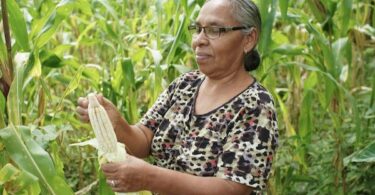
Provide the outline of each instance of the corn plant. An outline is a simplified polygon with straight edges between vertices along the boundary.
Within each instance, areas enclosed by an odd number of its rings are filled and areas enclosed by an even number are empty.
[[[303,192],[316,193],[324,192],[329,194],[334,193],[344,194],[354,190],[346,177],[349,171],[345,167],[343,159],[354,150],[364,147],[363,140],[374,127],[364,128],[363,116],[360,112],[359,102],[351,90],[354,80],[357,80],[357,72],[358,56],[367,55],[373,59],[375,54],[364,53],[374,51],[373,28],[366,22],[369,15],[362,14],[374,9],[370,1],[324,1],[315,0],[302,2],[292,1],[279,1],[280,12],[277,11],[277,3],[270,1],[264,1],[260,2],[262,14],[266,19],[263,29],[264,34],[260,46],[263,56],[263,69],[260,74],[265,83],[275,90],[273,93],[279,105],[281,117],[281,124],[285,126],[284,138],[276,162],[275,176],[271,181],[272,185],[269,191],[276,194],[303,193]],[[372,29],[361,31],[360,36],[366,34],[371,37],[366,46],[358,45],[358,41],[352,39],[351,34],[358,33],[358,29]],[[369,189],[364,189],[357,188],[358,192],[368,192]],[[373,60],[359,62],[372,64]],[[370,79],[365,79],[364,82],[369,86]],[[269,78],[282,78],[282,80],[275,80]],[[362,78],[369,78],[365,73]],[[354,137],[349,141],[347,136]],[[356,20],[362,16],[362,20]],[[273,28],[272,34],[269,28]]]
[[[16,143],[24,143],[24,147],[11,147],[3,137],[0,142],[0,190],[9,193],[26,192],[30,194],[47,193],[54,185],[42,182],[41,175],[59,178],[65,189],[56,188],[55,192],[83,194],[91,193],[112,194],[99,170],[95,151],[87,147],[69,147],[69,144],[88,140],[94,136],[88,124],[81,123],[73,115],[76,99],[91,92],[102,93],[114,103],[130,123],[136,123],[165,87],[181,73],[197,68],[190,45],[191,38],[186,26],[195,19],[204,0],[115,0],[76,1],[38,0],[33,1],[19,0],[5,0],[7,11],[2,6],[2,13],[6,12],[9,20],[1,19],[0,58],[1,70],[0,121],[0,137],[12,136],[16,131],[21,139],[13,138]],[[375,190],[371,182],[375,179],[374,154],[375,102],[375,79],[373,75],[375,67],[375,9],[373,0],[261,0],[256,0],[262,15],[262,33],[258,48],[262,56],[262,66],[252,74],[272,92],[277,105],[280,131],[280,143],[269,184],[268,194],[372,194]],[[41,160],[34,160],[37,168],[39,162],[53,163],[56,173],[33,172],[18,163],[17,156],[23,152],[32,151],[34,146],[44,154]],[[32,156],[24,162],[33,162]],[[29,57],[22,57],[26,51]]]
[[[58,66],[59,58],[54,54],[47,52],[43,48],[55,32],[60,22],[63,21],[67,14],[72,11],[72,4],[68,2],[62,2],[54,7],[47,15],[36,22],[37,24],[28,33],[26,22],[19,6],[16,1],[1,1],[3,29],[4,27],[5,46],[1,36],[1,48],[6,48],[6,53],[2,53],[0,62],[3,75],[2,86],[10,86],[9,91],[4,87],[2,91],[1,106],[2,104],[0,139],[2,156],[1,163],[1,189],[2,193],[53,194],[73,194],[73,191],[65,180],[63,169],[63,165],[57,153],[59,151],[53,148],[55,142],[52,137],[47,141],[51,141],[50,153],[46,151],[46,147],[41,144],[37,138],[33,133],[48,128],[43,126],[43,121],[45,112],[45,93],[48,93],[42,72],[42,66]],[[30,106],[34,111],[35,105],[31,99],[24,97],[33,97],[34,94],[38,97],[37,112],[29,114],[27,110]],[[14,40],[14,45],[10,41],[10,34]],[[33,123],[38,124],[37,129],[33,128]],[[33,44],[29,45],[29,40],[33,40]]]

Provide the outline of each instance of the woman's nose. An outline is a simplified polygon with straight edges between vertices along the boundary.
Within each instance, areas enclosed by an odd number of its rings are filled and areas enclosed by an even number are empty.
[[[199,33],[194,36],[193,37],[193,45],[197,45],[195,46],[206,44],[208,43],[208,39],[206,35],[205,34],[204,29],[202,29]]]

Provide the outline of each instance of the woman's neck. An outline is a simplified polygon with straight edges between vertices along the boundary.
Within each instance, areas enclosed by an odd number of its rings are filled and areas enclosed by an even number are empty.
[[[206,76],[206,78],[202,84],[206,90],[208,90],[214,92],[218,90],[221,90],[231,88],[240,88],[247,87],[250,83],[254,82],[252,77],[248,72],[244,71],[238,71],[236,72],[232,72],[228,74],[223,75],[214,77]]]
[[[238,95],[243,91],[254,81],[253,77],[246,72],[242,73],[236,74],[229,74],[219,79],[214,78],[206,76],[205,80],[203,82],[200,87],[196,98],[194,110],[194,114],[204,114],[209,112],[217,108],[227,102],[234,97]]]

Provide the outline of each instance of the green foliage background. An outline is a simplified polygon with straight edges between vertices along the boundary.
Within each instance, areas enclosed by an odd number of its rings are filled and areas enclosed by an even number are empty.
[[[161,91],[175,78],[182,73],[197,68],[190,45],[191,39],[187,27],[198,13],[203,0],[39,0],[6,0],[7,8],[11,40],[11,63],[8,59],[9,49],[6,44],[4,14],[0,20],[0,59],[2,84],[7,83],[11,87],[8,96],[0,92],[0,190],[4,194],[108,194],[108,190],[98,169],[95,149],[87,147],[74,147],[69,144],[85,141],[94,136],[89,125],[79,122],[74,114],[77,98],[92,92],[102,93],[117,105],[119,109],[130,123],[135,123],[153,103]],[[253,73],[272,93],[276,101],[280,128],[280,146],[274,161],[273,172],[267,190],[268,194],[374,194],[375,168],[375,75],[375,0],[257,0],[263,20],[262,35],[258,48],[262,55],[262,67]]]

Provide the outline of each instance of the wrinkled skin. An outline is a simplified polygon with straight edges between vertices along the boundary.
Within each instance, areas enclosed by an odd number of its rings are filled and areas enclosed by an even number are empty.
[[[101,168],[107,179],[107,183],[111,186],[113,191],[118,192],[132,192],[144,190],[146,183],[146,179],[143,173],[145,169],[149,169],[151,165],[140,159],[133,156],[129,155],[125,161],[117,163],[110,163],[104,164]],[[114,186],[111,185],[111,180],[113,180],[116,185]]]

